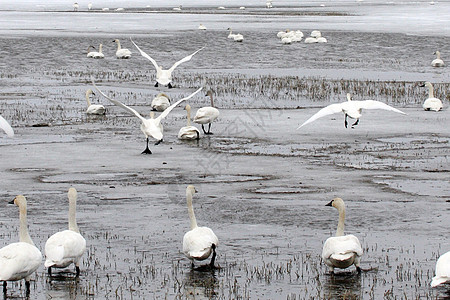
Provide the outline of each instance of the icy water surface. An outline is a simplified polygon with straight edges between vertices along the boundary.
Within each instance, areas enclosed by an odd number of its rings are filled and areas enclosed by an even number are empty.
[[[89,245],[81,263],[81,276],[76,279],[71,267],[49,279],[42,265],[33,277],[30,299],[446,299],[449,288],[429,288],[437,257],[450,249],[448,237],[450,192],[448,159],[450,136],[448,106],[450,83],[448,68],[434,69],[429,65],[437,48],[448,58],[450,35],[424,35],[420,29],[406,35],[393,17],[386,19],[389,28],[384,33],[367,26],[352,31],[326,19],[317,24],[312,17],[307,28],[299,25],[290,29],[320,29],[330,42],[322,45],[281,45],[275,33],[286,28],[285,8],[268,16],[267,22],[257,23],[267,15],[234,16],[227,14],[216,16],[213,11],[197,8],[203,12],[170,16],[169,20],[182,20],[177,25],[146,29],[141,20],[166,18],[166,14],[81,15],[79,28],[68,28],[65,19],[73,13],[51,12],[52,20],[33,34],[34,22],[44,16],[34,11],[27,22],[24,12],[1,12],[12,20],[0,42],[0,113],[16,129],[14,139],[0,134],[0,238],[0,247],[18,240],[18,209],[5,203],[19,193],[27,196],[30,235],[42,251],[48,236],[67,227],[67,189],[72,186],[78,190],[78,224]],[[175,137],[187,119],[181,106],[173,110],[164,123],[164,143],[151,146],[152,156],[141,155],[145,141],[137,119],[97,95],[92,100],[106,105],[107,116],[87,117],[84,94],[92,76],[103,91],[148,116],[150,100],[161,90],[178,100],[201,86],[215,90],[215,102],[222,115],[212,127],[214,134],[193,142],[181,142]],[[331,277],[320,258],[324,240],[336,232],[337,210],[324,206],[334,197],[342,197],[347,205],[346,232],[357,235],[363,247],[362,274],[357,275],[353,266]],[[208,273],[194,269],[181,252],[183,234],[190,229],[184,191],[189,183],[198,189],[193,201],[198,224],[211,227],[219,238],[217,270]],[[365,111],[356,129],[344,128],[344,115],[332,115],[296,130],[298,126],[325,105],[345,100],[345,93],[351,92],[356,101],[369,98],[386,102],[406,112],[407,116],[381,111]],[[154,68],[131,46],[130,37],[165,67],[205,45],[204,49],[174,72],[174,89],[154,88]],[[434,83],[435,95],[444,101],[443,112],[423,112],[421,105],[429,92],[418,84],[426,80]],[[115,60],[115,37],[134,52],[130,60]],[[85,58],[87,46],[104,43],[104,61]],[[24,298],[24,283],[9,283],[6,298]],[[232,26],[245,35],[244,44],[227,40],[226,28]],[[203,93],[188,101],[194,110],[210,103]],[[212,29],[202,32],[195,30],[202,17],[212,21]],[[105,27],[109,18],[124,26],[119,30]],[[84,32],[97,19],[101,30]],[[388,14],[375,4],[376,13]],[[248,28],[241,25],[250,20]]]

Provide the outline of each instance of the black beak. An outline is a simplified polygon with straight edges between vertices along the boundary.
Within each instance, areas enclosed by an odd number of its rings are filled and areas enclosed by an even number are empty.
[[[327,206],[332,206],[333,200],[331,200],[328,204],[324,205]]]
[[[197,194],[198,192],[198,191],[195,187],[194,190]]]
[[[425,84],[423,83],[418,86],[420,87],[425,87]]]
[[[16,199],[11,200],[13,201],[8,202],[8,204],[14,204],[14,200]]]

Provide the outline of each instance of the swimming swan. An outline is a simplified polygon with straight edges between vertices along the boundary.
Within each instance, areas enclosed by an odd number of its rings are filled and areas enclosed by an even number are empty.
[[[190,118],[191,108],[189,104],[185,105],[185,109],[187,112],[187,126],[182,127],[179,131],[178,136],[179,139],[186,140],[198,140],[200,137],[200,132],[195,126],[191,126]]]
[[[68,230],[61,231],[54,234],[48,239],[45,245],[45,250],[46,260],[44,265],[48,270],[48,274],[51,275],[51,268],[65,268],[74,262],[77,276],[80,274],[79,261],[86,248],[86,241],[80,233],[76,220],[76,212],[77,192],[75,188],[70,188],[68,192],[69,204]]]
[[[85,94],[88,108],[87,107],[86,113],[89,114],[100,115],[104,115],[106,110],[104,106],[103,105],[95,104],[91,104],[90,99],[90,95],[93,94],[95,95],[91,89],[88,89]]]
[[[151,118],[147,119],[141,116],[137,111],[132,108],[125,105],[118,101],[111,98],[106,95],[97,87],[93,81],[92,82],[95,88],[106,98],[116,105],[120,107],[134,115],[140,119],[142,123],[140,127],[142,131],[146,137],[146,149],[141,154],[152,154],[148,146],[150,136],[157,140],[156,145],[162,142],[163,136],[163,127],[161,122],[170,112],[174,108],[180,103],[185,100],[189,99],[199,92],[203,88],[200,88],[189,96],[182,99],[173,104],[161,113],[157,118],[153,118],[154,116],[153,112],[150,113]]]
[[[197,110],[196,114],[193,121],[194,122],[202,125],[202,129],[205,134],[212,134],[210,131],[211,125],[214,120],[220,115],[219,110],[214,107],[213,95],[211,90],[209,90],[206,95],[206,96],[210,96],[211,106],[209,107],[203,107]],[[204,128],[204,124],[209,124],[208,132],[206,132]]]
[[[218,238],[210,228],[206,227],[198,227],[195,216],[192,203],[192,198],[196,191],[194,186],[190,185],[186,188],[186,194],[187,204],[190,221],[190,226],[191,230],[186,233],[183,238],[183,252],[192,262],[192,266],[194,266],[194,260],[198,260],[201,261],[207,259],[212,253],[212,257],[209,266],[214,269],[214,265],[216,254],[215,250],[218,245]]]
[[[203,47],[196,51],[192,54],[176,62],[170,69],[166,70],[165,70],[160,66],[156,63],[156,61],[143,51],[132,41],[132,42],[139,51],[143,57],[144,57],[151,61],[155,68],[157,72],[156,77],[156,81],[155,87],[158,87],[158,84],[172,88],[171,82],[172,80],[172,73],[175,69],[177,67],[181,64],[185,62],[190,61],[193,56],[204,48],[205,47]]]
[[[129,49],[123,48],[121,48],[120,40],[116,39],[112,41],[118,44],[117,45],[116,57],[122,59],[126,59],[130,58],[132,53]]]
[[[432,61],[431,65],[434,67],[442,67],[446,65],[444,63],[440,56],[440,51],[437,51],[433,54],[436,54],[437,58]]]
[[[12,128],[8,122],[0,115],[0,127],[9,137],[13,137],[14,136],[14,132]]]
[[[96,59],[100,59],[104,58],[104,54],[102,53],[102,49],[103,45],[101,44],[99,44],[99,48],[98,52],[94,52],[93,56],[92,57]]]
[[[335,237],[331,237],[326,240],[323,247],[322,258],[325,264],[328,265],[330,272],[333,273],[335,268],[344,269],[354,264],[358,273],[361,272],[360,265],[360,259],[363,253],[363,250],[357,237],[353,235],[344,235],[345,207],[344,201],[340,198],[335,198],[325,206],[333,206],[339,211],[339,220],[336,235]]]
[[[93,58],[96,53],[97,53],[96,51],[90,51],[91,47],[92,48],[95,50],[95,47],[91,45],[88,47],[87,53],[87,57],[89,58]]]
[[[446,282],[450,282],[450,251],[446,253],[442,255],[441,255],[436,264],[436,270],[435,272],[436,276],[432,278],[431,287],[435,287]]]
[[[206,30],[207,29],[206,26],[205,26],[202,24],[200,24],[198,28],[200,30]]]
[[[426,82],[423,84],[419,86],[422,87],[428,87],[429,91],[429,97],[424,101],[423,106],[424,110],[428,111],[432,110],[438,112],[436,111],[440,111],[443,107],[442,101],[439,99],[434,97],[433,87],[431,83],[430,82]]]
[[[27,223],[27,202],[25,196],[19,195],[9,204],[15,204],[19,207],[20,217],[19,242],[12,243],[0,249],[0,281],[3,281],[3,293],[6,293],[7,287],[7,281],[15,281],[25,279],[26,294],[29,294],[30,290],[30,280],[31,274],[37,270],[41,263],[42,259],[42,255],[38,248],[34,244],[28,232]]]
[[[232,33],[232,29],[230,28],[226,29],[230,31],[228,37],[228,38],[232,39],[237,42],[241,42],[245,39],[244,38],[242,34],[234,34]]]
[[[151,106],[152,110],[156,111],[161,112],[168,108],[170,105],[170,101],[168,96],[164,93],[159,93],[152,101]]]
[[[298,129],[322,117],[333,114],[341,112],[345,113],[345,127],[347,128],[348,123],[346,118],[349,117],[357,120],[353,125],[352,123],[352,128],[358,124],[361,116],[362,109],[380,109],[387,110],[395,112],[406,115],[407,114],[399,110],[381,102],[373,100],[356,101],[352,101],[351,95],[347,92],[347,97],[348,101],[342,103],[332,104],[320,110],[296,129]]]

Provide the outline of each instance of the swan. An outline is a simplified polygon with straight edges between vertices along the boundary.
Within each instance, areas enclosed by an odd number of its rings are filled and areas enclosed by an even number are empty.
[[[234,39],[235,34],[232,33],[232,28],[228,28],[227,30],[229,30],[229,35],[227,37],[230,39]]]
[[[106,110],[104,106],[102,105],[91,104],[90,99],[90,95],[93,94],[95,95],[91,89],[88,89],[85,94],[88,108],[87,107],[86,113],[89,114],[100,115],[104,115]]]
[[[93,3],[88,3],[88,10],[91,10],[93,5],[91,4]]]
[[[79,231],[76,220],[76,212],[77,192],[75,188],[70,188],[68,192],[69,206],[68,230],[58,232],[49,237],[45,245],[45,251],[46,259],[44,265],[48,270],[48,274],[51,275],[51,268],[65,268],[74,262],[77,276],[80,274],[79,261],[86,248],[86,241]]]
[[[433,88],[432,84],[430,82],[426,82],[423,84],[419,86],[424,87],[428,87],[429,91],[429,97],[424,101],[423,106],[424,110],[428,111],[432,110],[438,112],[436,111],[440,111],[443,107],[443,105],[440,99],[434,97]]]
[[[436,264],[436,270],[435,272],[436,276],[432,278],[431,287],[435,287],[441,284],[446,282],[450,282],[450,251],[446,253],[442,255],[441,255]]]
[[[281,42],[284,44],[290,44],[292,43],[292,39],[288,37],[283,37],[285,38],[282,38]]]
[[[95,47],[91,45],[88,47],[87,53],[87,57],[89,58],[93,58],[96,53],[97,53],[96,51],[90,51],[91,47],[92,48],[95,50]]]
[[[220,10],[224,10],[227,9],[223,6],[219,6],[218,9]]]
[[[171,82],[172,80],[172,73],[175,69],[177,67],[181,64],[185,62],[190,61],[193,56],[204,48],[204,47],[201,48],[190,55],[180,60],[173,64],[173,65],[170,69],[166,70],[164,70],[161,65],[160,67],[156,62],[156,61],[143,51],[132,41],[132,42],[137,49],[138,49],[142,56],[150,60],[156,69],[157,72],[156,77],[156,82],[155,87],[158,87],[158,84],[172,88]]]
[[[317,43],[327,43],[327,39],[325,37],[319,36],[321,37],[317,37]]]
[[[341,112],[345,113],[345,122],[344,122],[346,129],[348,124],[347,117],[357,120],[353,125],[352,123],[352,128],[358,124],[361,116],[362,109],[381,109],[396,112],[405,115],[407,114],[399,110],[384,103],[375,100],[353,101],[351,95],[347,92],[347,97],[348,101],[346,102],[328,105],[320,110],[306,121],[302,125],[297,128],[298,129],[322,117],[333,114]]]
[[[318,39],[314,37],[307,37],[304,42],[307,43],[318,43]]]
[[[154,114],[152,111],[150,114],[150,119],[146,119],[140,115],[137,111],[132,108],[125,105],[120,102],[109,97],[101,91],[98,88],[92,80],[92,82],[95,88],[106,98],[116,105],[120,107],[134,115],[140,119],[142,123],[140,127],[142,131],[146,137],[146,149],[141,154],[152,154],[148,146],[150,136],[157,140],[156,145],[162,142],[163,136],[163,127],[161,122],[170,112],[174,108],[180,103],[185,100],[189,99],[199,92],[203,88],[200,88],[189,96],[182,99],[173,104],[165,110],[156,118],[154,118]]]
[[[112,41],[118,44],[117,45],[116,57],[122,59],[126,59],[130,58],[131,54],[132,54],[130,50],[125,48],[121,48],[120,40],[116,39]]]
[[[344,235],[345,207],[344,201],[340,198],[335,198],[325,206],[334,206],[339,211],[339,220],[337,228],[336,236],[328,238],[325,242],[323,247],[322,258],[325,264],[328,265],[330,272],[333,273],[335,268],[344,269],[354,264],[359,274],[361,272],[360,263],[360,259],[363,253],[363,250],[357,237],[353,235]]]
[[[247,8],[244,6],[240,6],[239,9],[241,10],[245,10]]]
[[[443,61],[440,56],[440,51],[436,51],[434,54],[438,57],[432,61],[431,65],[434,67],[443,67],[445,65]]]
[[[152,101],[151,106],[152,110],[160,112],[162,112],[170,106],[170,100],[168,96],[164,93],[159,93]]]
[[[213,134],[210,132],[211,124],[219,115],[219,111],[218,109],[214,107],[213,96],[213,95],[211,90],[209,90],[206,95],[210,97],[211,105],[210,107],[203,107],[197,110],[196,114],[193,121],[194,122],[202,125],[202,129],[205,134]],[[209,124],[208,132],[206,132],[204,128],[204,124]]]
[[[206,30],[207,29],[206,26],[205,26],[202,24],[200,24],[198,28],[200,30]]]
[[[29,294],[30,290],[30,280],[31,274],[37,270],[41,263],[42,259],[42,255],[38,248],[34,244],[29,234],[27,226],[27,203],[26,199],[23,195],[19,195],[9,204],[16,204],[19,208],[20,227],[19,232],[19,242],[12,243],[0,249],[0,281],[3,281],[3,292],[6,293],[7,281],[15,281],[25,279],[26,294]]]
[[[94,52],[93,56],[92,57],[96,59],[102,59],[104,58],[104,54],[102,53],[102,49],[103,45],[101,44],[99,44],[99,48],[98,52]]]
[[[173,10],[176,11],[181,11],[182,9],[182,5],[177,6],[179,7],[174,7]]]
[[[321,37],[321,32],[317,30],[313,30],[310,34],[310,36],[316,38]]]
[[[216,254],[215,250],[218,245],[218,238],[210,228],[206,227],[198,227],[197,224],[192,204],[192,198],[196,191],[194,185],[189,185],[186,189],[186,196],[191,230],[186,233],[183,238],[183,252],[192,262],[192,266],[194,266],[194,260],[198,260],[201,261],[207,259],[212,253],[212,257],[209,266],[214,269],[214,265]]]
[[[179,130],[178,137],[179,139],[186,140],[192,140],[197,139],[197,141],[200,137],[200,132],[195,126],[191,126],[191,122],[190,117],[191,108],[189,104],[188,104],[184,107],[187,112],[187,126],[183,127]]]
[[[73,5],[73,9],[74,11],[78,11],[79,7],[79,5],[76,1]]]
[[[242,34],[233,34],[232,32],[232,28],[230,28],[226,29],[230,31],[228,37],[228,38],[232,39],[237,42],[241,42],[245,39],[244,38]]]
[[[0,115],[0,127],[9,137],[13,137],[14,136],[14,132],[12,128],[8,122]]]

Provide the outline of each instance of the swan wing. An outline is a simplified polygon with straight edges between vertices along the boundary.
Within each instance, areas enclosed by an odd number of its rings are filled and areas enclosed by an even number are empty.
[[[158,71],[159,67],[156,61],[143,51],[135,44],[133,40],[132,41],[130,37],[130,39],[131,41],[138,50],[142,56],[146,58],[151,61],[154,66]]]
[[[328,259],[333,256],[334,259],[340,259],[344,260],[348,256],[346,255],[354,253],[358,256],[362,256],[363,252],[361,245],[357,237],[353,235],[345,235],[347,236],[332,237],[328,238],[325,243],[323,248],[322,257],[324,260]]]
[[[320,110],[306,121],[300,126],[296,129],[299,129],[307,124],[308,124],[322,117],[333,114],[337,113],[342,112],[343,106],[342,108],[342,103],[337,103],[339,104],[332,104],[323,108]]]
[[[365,109],[381,109],[395,112],[406,115],[407,114],[397,109],[382,102],[373,100],[366,100],[364,101],[353,101],[351,102],[357,104],[360,108]]]
[[[57,264],[65,260],[72,262],[77,261],[81,257],[85,250],[86,246],[86,242],[84,238],[78,233],[74,231],[68,230],[58,232],[51,236],[47,241],[45,245],[45,254],[46,256],[45,267],[49,267],[53,265]]]
[[[196,259],[201,260],[206,259],[210,254],[212,250],[211,248],[212,244],[218,245],[218,238],[210,228],[206,227],[198,227],[190,231],[185,234],[183,240],[183,251],[187,257]]]
[[[171,72],[178,66],[183,63],[188,61],[191,60],[192,57],[197,53],[203,49],[205,48],[203,47],[201,48],[200,49],[196,51],[192,54],[176,62],[169,70]]]
[[[434,287],[448,281],[450,281],[450,251],[446,253],[442,255],[441,255],[436,264],[436,270],[435,272],[436,276],[432,278],[431,286]]]
[[[133,114],[137,117],[143,121],[146,119],[142,117],[137,111],[130,107],[118,101],[111,98],[105,94],[98,88],[93,80],[92,79],[92,83],[98,92],[110,101],[116,105]]]
[[[202,90],[202,87],[200,88],[190,95],[186,97],[179,100],[164,110],[156,119],[159,122],[169,114],[176,106],[182,102],[191,98],[196,94]]]
[[[219,110],[213,107],[203,107],[199,109],[198,109],[194,118],[193,122],[201,124],[205,124],[213,122],[219,115],[220,114]]]
[[[23,242],[19,242],[10,244],[0,249],[0,280],[16,280],[24,278],[30,275],[38,268],[41,263],[42,257],[41,252],[33,245]]]
[[[0,128],[5,131],[5,132],[9,137],[13,137],[14,136],[14,132],[12,128],[8,122],[1,116],[0,117]]]

